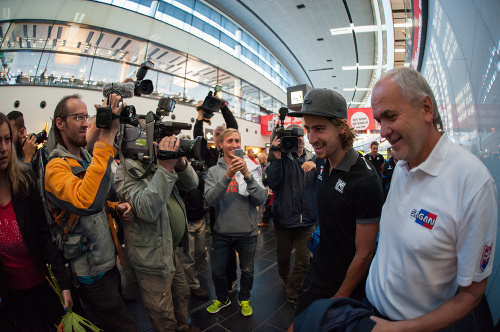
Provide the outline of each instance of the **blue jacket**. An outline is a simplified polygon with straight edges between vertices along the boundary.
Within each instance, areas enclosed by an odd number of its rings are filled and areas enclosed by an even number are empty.
[[[301,167],[305,161],[311,161],[315,162],[315,157],[312,152],[305,150],[305,154],[300,157],[298,161],[290,154],[282,154],[282,158],[273,160],[265,170],[269,187],[274,191],[274,196],[272,206],[272,215],[274,224],[280,227],[293,228],[291,227],[309,226],[314,225],[318,217],[315,189],[316,175],[315,171],[304,172]]]

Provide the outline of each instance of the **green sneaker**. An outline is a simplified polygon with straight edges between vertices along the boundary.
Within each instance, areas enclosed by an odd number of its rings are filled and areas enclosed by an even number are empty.
[[[219,300],[215,299],[211,305],[207,308],[207,311],[210,313],[216,313],[220,311],[220,309],[221,309],[230,305],[231,303],[232,302],[228,299],[224,302],[220,302]]]
[[[239,301],[239,304],[241,308],[241,312],[244,316],[248,316],[252,315],[253,311],[251,306],[250,305],[248,300],[246,301]]]

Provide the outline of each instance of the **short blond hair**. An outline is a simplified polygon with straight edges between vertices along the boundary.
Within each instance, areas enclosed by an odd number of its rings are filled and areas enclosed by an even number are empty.
[[[233,133],[237,133],[241,140],[241,135],[238,130],[237,130],[233,128],[227,128],[229,129],[225,129],[221,134],[219,138],[219,143],[221,143],[222,144],[225,137]]]

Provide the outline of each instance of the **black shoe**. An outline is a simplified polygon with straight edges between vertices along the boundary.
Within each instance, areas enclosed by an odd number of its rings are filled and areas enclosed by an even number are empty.
[[[207,291],[206,291],[201,287],[200,287],[196,289],[191,289],[191,294],[197,298],[200,299],[205,300],[203,299],[208,299],[209,296],[208,295]]]

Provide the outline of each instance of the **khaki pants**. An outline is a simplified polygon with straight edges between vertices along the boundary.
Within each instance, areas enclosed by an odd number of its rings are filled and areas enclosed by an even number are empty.
[[[205,243],[206,225],[205,218],[201,218],[199,221],[193,222],[188,222],[189,255],[186,255],[180,248],[178,252],[179,257],[183,264],[186,280],[190,289],[196,289],[200,287],[200,284],[197,275],[199,267],[202,264],[206,257]]]
[[[143,302],[149,316],[152,325],[153,331],[157,332],[170,331],[186,331],[188,328],[188,301],[190,293],[185,277],[183,267],[176,255],[176,269],[171,275],[167,276],[144,273],[139,271],[135,271],[136,276],[140,289]]]

